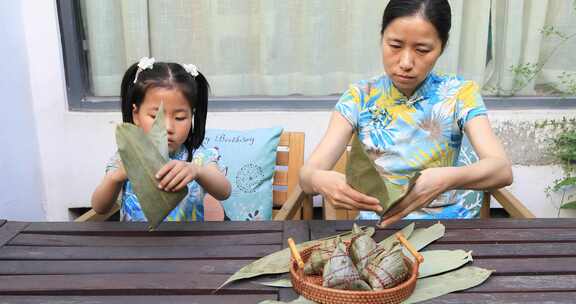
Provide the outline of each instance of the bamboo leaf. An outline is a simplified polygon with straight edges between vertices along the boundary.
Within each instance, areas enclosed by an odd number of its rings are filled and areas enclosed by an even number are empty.
[[[412,176],[408,186],[399,185],[392,183],[386,179],[382,178],[374,166],[373,162],[366,153],[357,135],[353,135],[352,144],[346,168],[346,179],[348,184],[356,190],[367,195],[373,196],[378,199],[383,210],[379,215],[382,215],[392,206],[403,198],[411,188],[419,174],[417,173]]]
[[[155,229],[164,219],[184,198],[187,193],[187,187],[177,192],[166,192],[157,188],[156,173],[166,162],[149,137],[138,127],[129,123],[124,123],[116,127],[116,137],[119,153],[129,179],[133,186],[135,193],[146,216],[150,230]]]
[[[427,228],[422,228],[416,229],[408,239],[415,249],[419,251],[434,241],[444,236],[445,230],[445,226],[439,222]],[[406,250],[404,255],[411,256]]]
[[[161,102],[155,118],[152,125],[151,129],[147,135],[151,140],[158,150],[160,154],[164,158],[165,162],[169,160],[169,154],[168,139],[167,132],[165,126],[165,114],[163,106],[163,102]]]
[[[285,302],[272,300],[267,300],[259,302],[258,304],[318,304],[315,302],[307,299],[302,296],[299,296],[298,298],[294,300],[289,302]]]
[[[378,243],[379,248],[384,248],[388,253],[395,245],[399,244],[399,242],[396,238],[394,233],[382,241]],[[400,231],[404,236],[405,238],[409,239],[413,233],[415,224],[411,223],[400,230]]]
[[[251,278],[267,274],[277,274],[289,272],[290,262],[290,251],[288,247],[284,249],[263,257],[243,267],[226,280],[217,290],[232,282],[243,279]],[[352,239],[355,235],[351,231],[318,240],[308,241],[297,245],[297,249],[301,251],[305,249],[322,243],[323,242],[329,242],[339,236],[341,237],[343,241]],[[372,236],[375,230],[374,227],[368,227],[364,229],[366,234]]]
[[[471,251],[467,252],[463,250],[432,250],[430,251],[424,251],[420,253],[424,258],[424,262],[420,265],[418,278],[423,278],[435,275],[456,269],[473,260],[472,258]]]
[[[258,282],[258,284],[271,287],[287,288],[291,288],[292,287],[292,283],[290,279],[286,278],[282,279],[280,279],[275,281],[265,282]]]
[[[483,283],[490,276],[493,271],[481,268],[470,266],[468,266],[461,269],[444,274],[418,280],[414,292],[404,303],[415,303],[442,296],[449,293],[474,287]]]

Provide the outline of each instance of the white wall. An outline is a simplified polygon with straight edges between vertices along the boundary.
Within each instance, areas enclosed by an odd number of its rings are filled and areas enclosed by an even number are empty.
[[[26,53],[25,32],[23,26],[21,3],[17,1],[0,1],[0,19],[2,23],[0,27],[0,74],[4,77],[0,83],[0,92],[2,92],[0,122],[1,122],[0,135],[1,148],[0,153],[0,195],[0,218],[12,220],[41,220],[45,218],[42,203],[44,199],[42,193],[41,172],[35,123],[32,108],[32,98],[30,93],[28,63],[28,58]]]
[[[80,113],[67,111],[65,84],[55,1],[43,1],[23,0],[23,8],[30,77],[30,85],[36,122],[36,129],[40,150],[43,187],[45,194],[44,206],[49,220],[68,220],[67,208],[88,206],[91,193],[103,174],[105,162],[114,151],[114,125],[121,121],[119,113]],[[273,126],[278,125],[284,126],[286,130],[306,132],[306,156],[310,153],[315,145],[320,139],[328,123],[329,112],[258,112],[224,113],[209,113],[208,128],[222,128],[241,129]],[[549,210],[543,188],[560,172],[558,168],[548,167],[541,168],[542,175],[524,167],[515,167],[516,182],[512,190],[533,210],[542,216],[553,216],[554,212]],[[493,113],[495,120],[506,120],[510,112]],[[26,89],[17,94],[27,94]]]

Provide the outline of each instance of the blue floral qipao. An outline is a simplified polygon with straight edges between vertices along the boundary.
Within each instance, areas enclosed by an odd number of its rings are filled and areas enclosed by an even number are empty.
[[[180,203],[176,208],[171,211],[164,221],[204,221],[204,211],[203,202],[205,194],[204,189],[195,181],[188,183],[188,194]],[[121,194],[121,200],[120,219],[123,221],[147,221],[136,195],[129,180],[127,180],[123,186]],[[192,162],[199,166],[204,166],[212,162],[217,164],[219,157],[217,149],[200,149],[195,151]],[[188,151],[183,145],[180,150],[173,155],[170,155],[170,159],[187,161],[188,155]],[[106,168],[106,172],[117,168],[119,157],[118,153],[109,160]]]
[[[455,166],[459,155],[463,137],[463,129],[467,122],[475,117],[486,114],[486,109],[477,84],[471,81],[465,81],[455,76],[437,74],[432,71],[409,99],[402,94],[385,75],[351,85],[336,104],[335,109],[347,119],[353,127],[369,156],[373,160],[380,175],[397,185],[407,187],[410,174],[431,167],[440,167]],[[412,213],[406,217],[410,219],[431,218],[468,218],[477,217],[479,213],[478,208],[470,208],[463,203],[462,191],[447,191],[426,207]],[[379,218],[374,212],[361,212],[360,219],[374,219]]]

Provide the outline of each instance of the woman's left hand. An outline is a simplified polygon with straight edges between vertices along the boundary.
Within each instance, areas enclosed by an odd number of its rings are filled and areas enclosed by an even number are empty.
[[[158,188],[165,191],[170,192],[178,191],[187,186],[188,183],[198,178],[200,170],[200,167],[196,166],[195,164],[183,161],[175,160],[171,160],[158,171],[155,178],[159,181]]]
[[[430,168],[420,171],[421,175],[417,178],[413,187],[404,198],[385,213],[379,227],[383,228],[400,220],[413,211],[426,206],[442,193],[450,189],[451,183],[450,181],[454,175],[453,168],[449,167],[443,167],[439,168]]]

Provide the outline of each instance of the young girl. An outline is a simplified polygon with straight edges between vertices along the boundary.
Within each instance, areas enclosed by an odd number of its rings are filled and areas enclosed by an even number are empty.
[[[165,221],[202,221],[204,217],[203,198],[207,192],[220,201],[227,199],[231,190],[230,183],[217,167],[217,150],[200,149],[205,133],[209,85],[205,77],[199,73],[194,65],[181,65],[177,63],[154,62],[154,58],[142,58],[139,63],[135,63],[126,71],[121,84],[121,100],[123,122],[136,124],[146,133],[150,131],[155,117],[161,103],[163,104],[170,156],[170,161],[156,173],[158,188],[164,191],[177,191],[188,186],[188,196],[166,217]],[[147,221],[117,153],[108,163],[105,176],[92,195],[91,204],[96,213],[105,213],[109,211],[121,192],[121,221]]]

